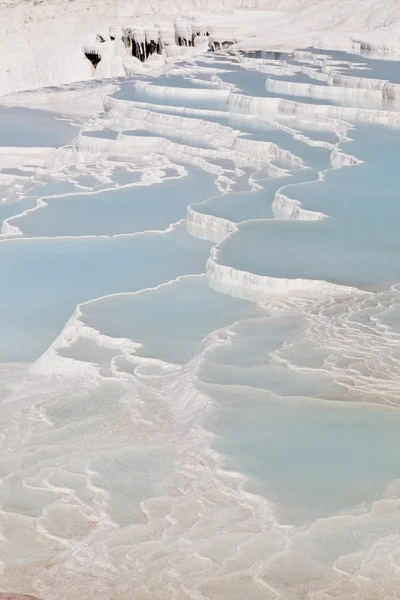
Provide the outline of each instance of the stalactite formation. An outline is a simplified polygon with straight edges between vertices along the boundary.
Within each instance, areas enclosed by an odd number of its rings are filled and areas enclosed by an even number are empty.
[[[147,28],[139,27],[133,28],[124,26],[119,33],[116,29],[112,29],[112,34],[102,32],[96,34],[96,45],[82,48],[85,55],[92,64],[95,71],[102,58],[103,53],[102,46],[109,42],[114,42],[119,39],[123,43],[128,57],[133,57],[144,63],[153,55],[162,55],[165,48],[172,46],[194,48],[198,42],[203,44],[207,39],[209,49],[213,52],[221,51],[230,47],[235,42],[224,38],[216,39],[208,28],[202,28],[197,26],[194,30],[191,25],[184,22],[176,22],[174,28],[158,29],[151,27]]]
[[[101,57],[98,53],[91,51],[85,51],[84,53],[86,57],[92,64],[95,70],[100,60],[101,62]]]

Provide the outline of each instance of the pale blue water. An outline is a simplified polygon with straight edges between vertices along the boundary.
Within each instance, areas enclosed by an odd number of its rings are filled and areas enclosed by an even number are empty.
[[[35,173],[36,172],[23,169],[13,168],[2,168],[4,169],[0,169],[0,173],[2,174],[6,174],[19,176],[24,177],[30,177],[35,175]]]
[[[396,239],[396,222],[399,217],[400,205],[396,178],[392,176],[397,167],[397,153],[400,142],[400,132],[389,128],[369,125],[360,125],[349,134],[353,141],[346,144],[344,151],[365,162],[355,167],[334,170],[327,173],[323,184],[324,192],[322,196],[319,184],[294,187],[289,191],[295,198],[301,201],[304,208],[321,211],[339,220],[344,224],[349,223],[353,227],[357,226],[356,236],[361,231],[366,231],[371,239],[378,237],[381,243],[389,237]],[[337,195],[337,189],[342,189],[343,193]]]
[[[116,183],[120,185],[124,185],[136,182],[140,177],[140,172],[129,170],[125,167],[121,167],[115,166],[112,173],[112,178]],[[171,173],[167,168],[166,175],[169,176],[173,175],[177,175],[176,171],[171,170]]]
[[[201,106],[194,106],[192,100],[182,99],[182,102],[175,102],[173,106],[191,107],[212,110],[218,110],[219,114],[210,113],[206,115],[201,115],[202,119],[228,126],[240,131],[248,137],[257,141],[266,141],[275,143],[281,148],[289,151],[293,154],[302,158],[306,165],[320,169],[327,168],[329,157],[329,150],[314,147],[293,138],[293,136],[259,119],[250,121],[242,117],[240,113],[235,113],[233,107],[225,105],[215,106],[210,104],[208,99],[202,102]],[[235,82],[244,94],[263,96],[270,95],[265,88],[266,74],[249,71],[237,67],[235,71],[229,72],[227,76],[236,78]],[[136,102],[152,102],[152,110],[164,112],[163,106],[171,104],[170,100],[155,96],[145,97],[144,93],[134,98]],[[306,129],[301,132],[313,139],[328,141],[335,144],[337,140],[332,134],[315,133]],[[182,141],[182,143],[189,143],[180,133],[175,136],[171,135],[163,136],[172,141]],[[123,85],[118,93],[121,98],[126,94],[130,95],[130,84]],[[154,137],[160,135],[147,131],[137,130],[131,134]],[[262,89],[254,90],[255,78],[259,78]],[[197,114],[187,115],[182,111],[181,115],[187,118],[199,118]],[[207,147],[207,144],[192,141],[197,147]],[[227,73],[219,75],[223,80]],[[157,85],[158,79],[153,79]],[[299,126],[294,124],[295,129]]]
[[[7,241],[0,243],[0,274],[6,293],[0,297],[0,355],[2,361],[27,361],[35,358],[44,351],[58,334],[78,303],[111,293],[135,291],[165,282],[184,274],[202,272],[209,250],[210,244],[191,238],[181,227],[167,234],[147,234],[136,236],[126,236],[111,238],[41,239]]]
[[[133,88],[134,79],[118,78],[117,98],[155,102],[146,108],[161,115],[176,106],[221,111],[193,117],[233,127],[250,140],[272,142],[302,158],[308,169],[291,169],[285,178],[270,177],[261,154],[201,146],[201,157],[223,168],[232,186],[223,194],[215,185],[216,175],[186,164],[187,176],[174,179],[178,172],[172,165],[159,185],[116,187],[138,182],[141,172],[125,165],[136,156],[113,156],[112,161],[87,163],[77,153],[57,176],[44,171],[27,196],[17,188],[0,206],[0,221],[32,207],[39,197],[48,196],[48,206],[11,221],[22,230],[22,237],[0,240],[0,311],[1,485],[2,588],[68,599],[105,595],[156,597],[266,600],[267,596],[300,600],[308,592],[321,599],[327,589],[338,598],[351,600],[355,588],[360,598],[398,596],[388,573],[395,563],[399,535],[398,494],[393,482],[400,477],[400,455],[398,399],[400,328],[397,158],[400,146],[399,133],[387,127],[356,124],[342,150],[366,161],[361,165],[326,171],[317,183],[318,172],[329,168],[329,150],[305,144],[265,120],[234,112],[233,105],[202,95],[163,98]],[[213,245],[188,235],[183,221],[189,204],[202,213],[235,221],[239,229],[219,244],[216,261],[241,271],[235,285],[249,288],[249,273],[292,279],[299,277],[354,286],[339,292],[263,296],[263,306],[211,289],[205,269]],[[69,144],[80,129],[50,115],[24,110],[9,113],[0,129],[11,144],[20,145],[24,128],[31,146]],[[227,70],[220,78],[237,83],[244,94],[265,96],[265,74],[240,68],[233,56],[210,55],[184,63]],[[322,211],[328,217],[321,221],[276,221],[271,206],[279,187],[308,210]],[[107,341],[70,321],[55,362],[40,361],[30,374],[20,362],[33,362],[50,346],[81,302],[81,321],[108,337]],[[327,123],[314,133],[309,121],[271,114],[275,118],[316,140],[338,142]],[[177,75],[152,78],[153,83],[193,92],[193,81]],[[111,115],[106,115],[110,128],[86,134],[115,139]],[[172,133],[166,138],[195,147],[197,139]],[[292,61],[290,56],[259,53],[259,58]],[[249,191],[250,175],[263,186],[260,192]],[[142,344],[135,353],[120,338]],[[154,135],[146,130],[128,130],[128,135]],[[143,231],[166,228],[183,220],[167,233]],[[208,79],[210,74],[195,71],[193,76]],[[228,291],[223,279],[214,287]],[[180,155],[167,157],[181,166]],[[305,83],[306,76],[291,78]]]
[[[200,199],[210,196],[216,192],[213,176],[205,174],[198,169],[192,168],[185,177],[165,180],[161,183],[148,186],[137,186],[111,189],[95,193],[77,194],[59,198],[46,199],[47,206],[16,219],[12,222],[28,236],[56,236],[112,235],[150,230],[164,230],[171,224],[184,218],[188,201],[187,190],[193,188],[189,198]]]
[[[279,189],[292,181],[292,177],[289,175],[282,178],[272,178],[260,179],[256,178],[258,184],[262,186],[261,191],[254,192],[247,189],[244,191],[234,191],[234,192],[212,197],[208,200],[198,203],[194,203],[193,207],[197,212],[224,218],[236,223],[252,219],[272,219],[274,215],[272,208],[272,204],[276,193]],[[315,179],[318,174],[312,169],[302,171],[300,176],[296,174],[296,181],[307,181]]]
[[[265,189],[256,193],[250,191],[240,192],[235,192],[225,195],[212,197],[210,200],[197,204],[192,205],[195,210],[200,213],[211,215],[229,220],[236,223],[252,218],[272,218],[273,214],[271,206],[273,198],[273,192],[280,187],[282,181],[272,180],[268,183],[271,183],[272,193],[269,194],[265,193]]]
[[[248,137],[257,141],[271,142],[276,144],[280,148],[288,151],[303,160],[305,166],[321,170],[328,168],[330,151],[324,148],[312,146],[302,141],[294,139],[292,135],[277,128],[268,127],[264,124],[256,120],[252,123],[247,122],[242,128],[239,117],[237,125],[248,134]],[[311,140],[315,139],[319,139],[317,135],[315,138],[313,131],[301,131],[303,135],[309,136]],[[233,117],[231,121],[231,126],[235,127],[235,120]],[[279,164],[278,160],[274,161]]]
[[[154,358],[169,362],[183,364],[192,357],[201,352],[204,339],[216,329],[240,319],[263,313],[257,307],[245,301],[215,292],[208,286],[205,276],[182,279],[154,290],[145,291],[139,294],[114,296],[92,303],[84,307],[82,319],[88,325],[111,337],[128,337],[144,345],[136,351],[139,356]]]
[[[250,71],[240,68],[227,72],[218,74],[218,77],[227,83],[232,83],[241,92],[247,95],[265,97],[270,96],[265,87],[265,83],[267,76],[265,73],[254,71]]]
[[[281,521],[289,523],[302,523],[339,512],[351,506],[378,499],[389,482],[399,476],[400,470],[399,436],[400,415],[394,410],[378,410],[367,407],[349,407],[341,405],[332,407],[330,403],[319,403],[294,399],[284,400],[266,393],[258,393],[248,388],[235,388],[228,385],[220,388],[204,387],[220,404],[220,410],[212,428],[219,436],[215,446],[234,459],[233,468],[238,467],[256,479],[252,487],[257,490],[257,483],[275,504]]]
[[[274,215],[272,207],[276,192],[282,187],[289,185],[294,181],[299,182],[315,181],[318,176],[318,171],[310,168],[299,171],[300,172],[289,173],[284,177],[279,178],[258,176],[256,173],[253,177],[262,188],[261,190],[256,192],[249,190],[249,185],[243,182],[244,190],[235,190],[230,193],[214,196],[200,203],[193,203],[192,206],[197,212],[222,218],[227,219],[235,223],[239,223],[247,220],[268,219],[272,219]]]
[[[397,151],[400,141],[399,134],[389,129],[369,126],[357,129],[352,135],[355,141],[348,144],[345,149],[366,162],[354,167],[348,167],[328,172],[323,183],[319,182],[287,188],[287,195],[302,202],[304,208],[321,212],[333,218],[323,222],[284,223],[256,222],[249,223],[224,243],[221,262],[243,270],[249,270],[264,275],[317,279],[372,289],[395,283],[400,279],[399,263],[397,257],[400,250],[398,232],[399,204],[397,180],[391,176],[396,171]]]
[[[353,286],[369,290],[382,289],[400,280],[400,266],[397,256],[400,244],[389,235],[386,239],[373,238],[362,230],[355,232],[351,224],[344,223],[340,226],[334,219],[328,219],[323,221],[298,222],[276,221],[276,222],[256,220],[241,224],[239,232],[233,234],[222,244],[219,262],[243,271],[248,271],[265,276],[328,281],[332,283]]]
[[[78,185],[86,187],[89,189],[95,189],[102,185],[103,185],[101,181],[95,177],[93,177],[89,175],[80,175],[76,177],[75,176],[74,180]],[[134,181],[138,180],[140,175],[136,174],[136,178]]]
[[[398,234],[399,204],[397,179],[392,176],[396,171],[397,159],[400,137],[398,132],[389,128],[375,126],[360,126],[350,132],[353,141],[346,144],[345,151],[366,162],[360,165],[327,171],[323,182],[290,186],[282,191],[290,197],[300,201],[305,209],[324,213],[331,218],[323,222],[277,223],[254,221],[243,226],[240,231],[229,238],[222,246],[221,262],[242,270],[248,270],[263,275],[318,279],[370,289],[387,286],[398,281],[400,273],[397,257],[400,250]]]
[[[326,58],[341,63],[337,72],[357,77],[373,78],[386,80],[396,83],[400,82],[399,71],[399,61],[388,61],[370,58],[366,56],[339,51],[323,50],[305,47],[305,51],[326,56]],[[294,93],[293,95],[277,94],[265,90],[265,80],[268,75],[255,71],[248,71],[244,69],[221,75],[222,80],[236,84],[245,94],[270,97],[277,97],[289,99],[295,97],[298,102],[306,102],[310,104],[337,104],[352,105],[352,100],[342,100],[338,102],[334,100],[309,98],[308,96],[302,96],[301,92]],[[294,83],[311,84],[318,87],[327,87],[327,82],[317,80],[299,71],[290,76],[271,75],[271,80],[286,81]],[[260,51],[256,53],[246,53],[250,58],[269,59],[281,53]],[[283,53],[281,60],[294,67],[303,65],[304,62],[293,60],[291,56]],[[387,110],[398,110],[396,104],[384,101],[381,107]],[[308,64],[306,65],[317,71],[321,71],[321,67]],[[364,68],[350,67],[350,62],[359,64]],[[363,105],[367,106],[368,101],[364,101]],[[358,103],[362,102],[359,98]]]
[[[202,60],[200,56],[196,61],[196,65],[201,66],[199,67],[214,68],[224,70],[236,70],[237,66],[236,65],[237,61],[230,56],[223,57],[222,55],[215,55],[209,54],[208,56],[209,60]],[[187,62],[183,62],[182,65],[187,65]]]
[[[3,224],[4,220],[9,218],[22,212],[23,211],[34,207],[36,204],[35,200],[31,199],[26,199],[22,201],[17,201],[0,203],[0,226]]]
[[[285,99],[292,99],[294,96],[287,94],[277,94],[266,89],[265,83],[267,78],[282,80],[287,80],[293,83],[303,83],[326,86],[326,83],[311,79],[305,74],[297,72],[289,76],[281,78],[275,75],[271,75],[258,71],[249,70],[243,68],[233,69],[229,72],[217,74],[223,82],[234,84],[239,93],[243,93],[250,96],[273,98],[279,97]],[[333,102],[329,100],[316,100],[307,96],[307,103],[332,104]],[[300,102],[306,101],[298,94],[295,99]],[[287,61],[291,64],[297,64],[293,61]]]
[[[38,197],[52,196],[58,194],[67,194],[76,191],[76,187],[73,181],[54,181],[46,183],[40,183],[30,190],[29,191],[29,196]]]
[[[334,50],[329,50],[306,48],[305,50],[310,51],[316,54],[321,54],[331,58],[335,61],[341,61],[345,69],[341,72],[346,75],[368,78],[387,80],[396,83],[400,83],[400,61],[392,60],[386,60],[369,57],[366,53],[357,54]],[[356,67],[349,67],[349,62],[362,64],[363,70]]]
[[[330,143],[335,145],[338,141],[338,139],[334,132],[325,131],[309,129],[306,127],[301,127],[297,126],[300,132],[305,135],[311,139]],[[296,124],[295,127],[296,129]]]
[[[119,133],[115,131],[106,127],[106,128],[99,130],[94,130],[86,131],[82,132],[82,135],[85,136],[100,138],[111,139],[116,139],[118,134]]]
[[[292,83],[310,84],[320,86],[328,86],[327,82],[322,80],[318,80],[310,76],[305,73],[300,72],[296,72],[291,76],[282,76],[273,74],[270,79],[281,81],[288,81]]]
[[[79,127],[72,125],[69,121],[57,119],[56,115],[48,112],[35,109],[21,108],[0,108],[0,146],[9,146],[40,147],[44,146],[55,147],[70,143],[75,136],[79,134]]]
[[[205,77],[197,78],[194,82],[191,76],[179,75],[169,75],[167,74],[154,77],[153,81],[155,85],[159,85],[172,87],[193,88],[193,87],[197,88],[201,83],[201,79],[205,78],[204,87],[208,89],[211,88],[207,85],[207,81],[210,80],[211,75],[206,75]]]

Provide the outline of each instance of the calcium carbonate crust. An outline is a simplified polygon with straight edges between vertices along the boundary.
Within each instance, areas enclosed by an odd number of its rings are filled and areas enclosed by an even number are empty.
[[[28,1],[2,0],[0,4],[2,15],[0,26],[0,96],[11,92],[96,78],[112,77],[158,68],[183,56],[192,56],[209,48],[218,51],[228,47],[297,48],[312,44],[323,47],[355,48],[379,54],[400,56],[400,44],[399,40],[400,16],[397,0],[364,0],[361,11],[356,0],[344,0],[339,4],[324,0],[177,0],[166,3],[162,0],[151,0],[147,3],[105,0],[100,3],[81,0],[66,3],[59,0]],[[387,84],[382,92],[391,97],[398,94],[397,88]]]

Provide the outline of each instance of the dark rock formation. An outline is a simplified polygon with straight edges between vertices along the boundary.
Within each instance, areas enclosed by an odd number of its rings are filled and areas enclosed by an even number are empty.
[[[154,53],[161,54],[162,48],[161,38],[153,39],[149,39],[142,34],[137,40],[133,31],[125,30],[122,40],[126,48],[128,53],[140,60],[141,62],[145,62],[146,59]]]
[[[184,37],[177,35],[176,38],[176,42],[178,46],[194,47],[195,43],[196,34],[194,32],[191,37],[188,39]]]
[[[154,53],[161,54],[161,43],[160,39],[154,40],[147,40],[147,38],[145,42],[138,42],[133,38],[130,42],[131,51],[132,55],[140,60],[140,61],[145,62],[146,59]]]
[[[174,42],[179,46],[184,47],[194,47],[196,42],[196,38],[202,38],[207,37],[209,40],[209,46],[212,51],[219,51],[229,48],[234,42],[228,40],[222,41],[214,40],[209,31],[198,29],[194,30],[189,26],[177,24],[175,27],[175,37],[173,32],[163,30],[138,28],[123,28],[121,39],[126,49],[127,54],[136,58],[144,63],[148,58],[154,54],[162,54],[163,49]],[[96,47],[89,47],[83,48],[85,55],[91,62],[95,70],[101,59],[101,55],[96,51]],[[98,33],[96,37],[97,43],[101,44],[107,41],[104,35]],[[115,35],[110,35],[110,41],[115,40]]]
[[[95,70],[100,60],[101,62],[101,56],[98,54],[94,52],[86,51],[85,54],[86,58],[91,62]],[[1,600],[1,596],[0,595],[0,600]]]
[[[123,28],[122,33],[122,39],[128,54],[134,56],[142,62],[145,62],[152,54],[162,54],[163,49],[171,44],[175,41],[177,46],[186,47],[194,47],[196,38],[210,35],[209,31],[194,30],[189,26],[177,24],[175,27],[175,35],[169,31],[158,30],[152,31],[140,28],[135,29],[131,28]]]
[[[232,46],[234,42],[226,40],[222,42],[216,40],[212,40],[209,45],[212,52],[217,52],[222,50],[223,49],[227,49],[231,46]]]

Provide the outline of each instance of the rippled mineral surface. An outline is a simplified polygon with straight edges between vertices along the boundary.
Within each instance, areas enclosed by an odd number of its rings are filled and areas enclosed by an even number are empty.
[[[67,116],[63,99],[104,90],[104,81],[53,88],[51,108],[0,107],[0,186],[1,192],[0,293],[0,532],[1,589],[20,593],[0,593],[2,600],[132,600],[305,600],[399,598],[400,540],[400,263],[398,158],[400,151],[400,62],[353,53],[300,47],[296,52],[210,52],[183,59],[160,74],[115,78],[104,100],[104,111],[89,117]]]

